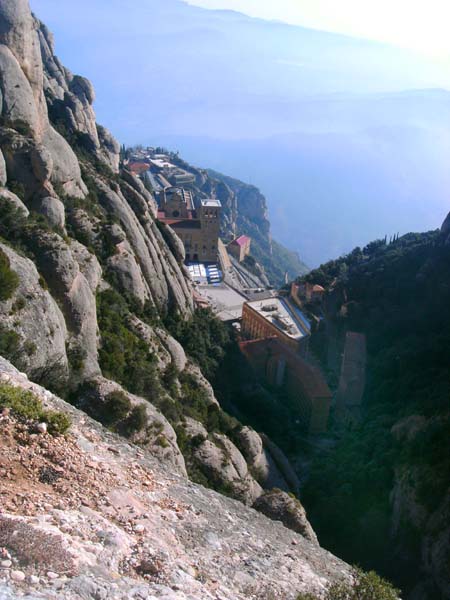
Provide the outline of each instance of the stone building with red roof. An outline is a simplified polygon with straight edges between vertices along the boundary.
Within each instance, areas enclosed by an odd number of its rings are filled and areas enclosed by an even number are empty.
[[[241,235],[228,244],[227,247],[228,252],[233,256],[241,263],[244,259],[244,258],[250,254],[251,240],[248,236]]]
[[[159,197],[158,220],[172,227],[184,245],[187,262],[218,262],[218,247],[220,228],[221,202],[216,199],[200,199],[196,205],[191,191],[180,187],[171,187],[161,191]]]

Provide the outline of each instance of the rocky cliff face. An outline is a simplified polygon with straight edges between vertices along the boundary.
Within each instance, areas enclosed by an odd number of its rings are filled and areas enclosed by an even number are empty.
[[[12,556],[13,564],[0,571],[0,594],[13,598],[12,585],[22,583],[21,567],[35,564],[47,597],[104,597],[219,598],[294,598],[299,589],[321,589],[325,583],[347,573],[347,567],[320,549],[300,504],[284,493],[298,489],[298,480],[279,449],[250,428],[244,428],[221,411],[208,380],[163,325],[167,317],[188,323],[193,313],[192,292],[176,235],[155,221],[156,200],[132,174],[119,168],[119,146],[109,133],[95,123],[93,86],[86,80],[69,72],[54,55],[52,35],[31,13],[26,0],[0,0],[0,354],[9,359],[22,373],[1,358],[0,377],[20,388],[30,388],[48,405],[72,416],[73,426],[69,438],[35,439],[34,424],[7,410],[2,413],[2,443],[8,454],[9,466],[0,473],[8,481],[0,527],[0,543]],[[187,471],[197,473],[200,480],[242,501],[238,503],[188,483]],[[261,510],[304,535],[303,539],[248,508],[261,498]],[[86,417],[86,413],[127,438],[134,446],[118,439]],[[85,413],[80,413],[37,384],[61,393]],[[27,445],[26,471],[16,470],[23,442]],[[225,185],[216,182],[218,194],[234,195]],[[263,497],[264,487],[284,489]],[[199,186],[207,186],[207,176],[199,172]],[[57,550],[51,557],[43,550],[51,545]],[[27,582],[35,585],[31,568]]]
[[[2,454],[0,499],[2,510],[0,517],[0,597],[9,600],[21,595],[26,598],[71,599],[80,598],[194,600],[295,600],[300,592],[320,593],[329,582],[348,579],[349,567],[301,535],[232,500],[193,484],[173,472],[146,450],[129,444],[41,387],[32,383],[5,361],[0,360],[0,384],[33,392],[48,409],[61,411],[70,416],[72,425],[67,436],[53,437],[47,433],[36,433],[32,423],[3,412],[0,418],[0,449]]]

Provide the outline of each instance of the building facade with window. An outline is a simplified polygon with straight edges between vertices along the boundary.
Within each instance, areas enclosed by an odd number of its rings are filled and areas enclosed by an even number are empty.
[[[172,228],[183,243],[186,255],[186,262],[218,262],[218,244],[220,229],[221,205],[220,201],[216,199],[202,199],[195,202],[191,191],[178,187],[172,187],[161,191],[159,197],[159,204],[158,219]]]

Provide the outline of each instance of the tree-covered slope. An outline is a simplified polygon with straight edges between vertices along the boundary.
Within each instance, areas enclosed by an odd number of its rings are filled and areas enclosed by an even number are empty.
[[[313,271],[306,279],[326,286],[328,293],[326,316],[328,334],[316,335],[316,349],[325,357],[331,343],[339,342],[347,330],[366,333],[368,348],[368,374],[361,422],[344,431],[335,424],[336,444],[329,452],[318,454],[303,497],[322,543],[347,560],[378,568],[407,591],[414,589],[420,598],[450,598],[449,493],[450,469],[450,252],[441,231],[422,234],[409,234],[389,244],[380,240]]]

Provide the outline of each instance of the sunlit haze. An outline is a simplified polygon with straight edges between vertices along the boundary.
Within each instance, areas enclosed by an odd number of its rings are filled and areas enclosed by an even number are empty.
[[[450,58],[450,37],[448,33],[448,24],[450,20],[450,5],[447,0],[377,0],[306,0],[236,0],[188,0],[189,4],[213,9],[230,9],[266,19],[276,19],[293,24],[368,38],[397,45],[440,58]]]

